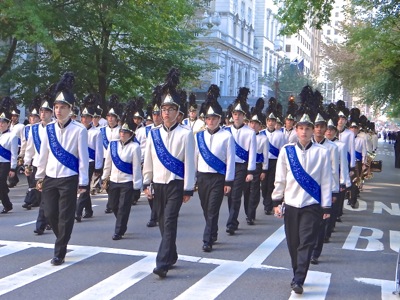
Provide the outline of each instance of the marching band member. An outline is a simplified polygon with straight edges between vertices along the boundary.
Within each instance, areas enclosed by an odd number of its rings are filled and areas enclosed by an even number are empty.
[[[284,134],[288,143],[295,143],[299,140],[298,139],[294,125],[295,121],[292,115],[290,114],[289,113],[285,119],[285,125]]]
[[[12,100],[8,97],[3,97],[0,107],[0,199],[2,203],[3,207],[1,214],[5,214],[12,210],[13,206],[8,196],[9,190],[7,183],[7,178],[8,176],[12,177],[17,176],[16,173],[18,150],[18,137],[11,133],[9,129],[12,117],[11,112],[12,104]]]
[[[188,113],[189,117],[184,119],[181,124],[183,124],[190,127],[194,134],[204,129],[205,125],[205,122],[197,117],[197,109],[198,107],[196,101],[196,97],[194,93],[189,94],[189,106]]]
[[[329,223],[327,228],[326,237],[330,238],[336,223],[336,221],[341,222],[341,218],[346,188],[350,188],[351,184],[349,174],[348,164],[347,157],[348,150],[347,149],[347,145],[339,140],[337,136],[338,131],[332,120],[329,120],[327,124],[327,129],[325,133],[326,138],[333,142],[338,146],[339,152],[339,176],[340,190],[338,195],[336,201],[332,203],[331,216],[328,221]]]
[[[304,282],[308,271],[311,256],[317,235],[321,218],[327,219],[330,213],[332,190],[332,175],[329,151],[323,146],[311,141],[314,125],[305,113],[296,125],[296,130],[299,140],[296,144],[287,144],[280,151],[277,163],[275,181],[275,188],[272,194],[275,215],[280,218],[284,217],[285,233],[294,275],[291,284],[292,290],[297,294],[302,294]],[[284,211],[280,206],[284,198]]]
[[[74,76],[71,72],[67,72],[63,76],[61,80],[56,87],[56,95],[54,103],[54,112],[56,117],[56,121],[52,122],[46,126],[46,133],[43,137],[41,144],[36,179],[41,180],[42,190],[42,196],[45,214],[56,236],[54,252],[54,256],[50,263],[53,265],[60,265],[64,263],[64,259],[67,251],[67,245],[73,229],[76,206],[76,192],[81,193],[89,188],[88,167],[88,143],[87,130],[83,125],[78,122],[71,120],[70,113],[75,100],[72,90],[74,82]]]
[[[136,138],[140,141],[141,155],[142,163],[144,160],[144,156],[146,144],[146,141],[151,129],[159,126],[162,122],[162,118],[160,109],[161,103],[161,86],[156,86],[153,92],[153,98],[151,106],[148,109],[148,114],[152,116],[153,123],[141,128],[136,131]],[[150,219],[146,225],[148,227],[156,227],[158,220],[156,211],[153,208],[153,202],[151,199],[147,199],[151,210]]]
[[[152,208],[156,210],[158,216],[161,235],[161,241],[156,259],[156,267],[152,272],[162,278],[166,276],[170,267],[175,264],[178,258],[176,245],[177,225],[178,216],[183,201],[185,204],[193,194],[195,181],[194,151],[195,153],[194,138],[192,132],[177,122],[178,112],[180,105],[180,96],[176,89],[177,84],[179,84],[179,70],[172,68],[167,77],[167,82],[163,87],[163,91],[164,97],[161,106],[161,112],[163,121],[163,125],[153,128],[150,132],[146,141],[146,149],[144,157],[143,172],[143,181],[145,193],[148,198],[153,198],[154,203]]]
[[[84,98],[81,110],[81,124],[87,129],[88,139],[88,145],[89,165],[88,172],[89,180],[91,180],[92,176],[99,177],[103,167],[103,156],[104,158],[101,133],[99,129],[92,125],[93,118],[96,110],[96,95],[90,94]],[[90,218],[93,216],[92,201],[91,203],[90,189],[88,189],[79,195],[77,202],[76,214],[75,218],[77,222],[81,222],[83,211],[85,208],[85,213],[82,218]]]
[[[255,106],[252,110],[252,117],[249,123],[249,127],[255,131],[257,144],[256,165],[256,169],[252,181],[245,183],[244,192],[244,207],[247,218],[246,219],[248,225],[254,225],[254,221],[256,218],[256,210],[260,201],[260,182],[265,179],[265,176],[268,169],[268,161],[269,145],[268,138],[264,135],[259,134],[262,127],[265,123],[265,116],[261,113],[264,106],[264,99],[260,98],[257,101]]]
[[[256,170],[256,165],[257,143],[255,132],[244,124],[244,120],[249,111],[247,101],[247,97],[249,93],[249,89],[245,87],[239,88],[239,94],[233,105],[232,116],[234,121],[233,125],[225,128],[228,131],[232,134],[235,142],[235,175],[233,184],[230,195],[228,197],[229,216],[228,218],[226,232],[233,236],[238,228],[239,223],[238,218],[241,204],[241,200],[245,183],[253,181],[253,175]]]
[[[269,155],[268,170],[264,179],[261,183],[263,201],[264,209],[265,214],[271,215],[273,207],[272,199],[271,197],[274,187],[275,176],[277,159],[279,155],[281,149],[287,142],[284,133],[275,129],[275,128],[277,118],[272,111],[267,117],[267,128],[259,133],[267,136],[269,144]]]
[[[35,189],[32,191],[38,199],[40,204],[36,224],[36,229],[33,231],[38,235],[42,235],[46,229],[51,229],[48,221],[45,216],[43,200],[41,196],[41,191],[38,190],[36,176],[39,159],[41,144],[41,142],[46,134],[46,126],[52,121],[53,111],[53,93],[52,88],[56,88],[54,84],[41,96],[41,102],[39,111],[40,113],[40,122],[33,125],[31,127],[27,141],[27,145],[24,158],[25,172],[25,176],[32,176],[35,180]]]
[[[323,146],[328,149],[331,166],[332,176],[332,203],[336,203],[339,190],[339,150],[336,144],[325,137],[325,133],[327,128],[327,123],[325,119],[318,113],[314,123],[314,128],[312,142],[317,143]],[[323,247],[324,242],[328,242],[329,239],[326,237],[327,228],[330,218],[325,219],[321,218],[320,222],[319,231],[312,254],[311,259],[311,264],[317,264],[320,262],[318,260],[321,254]]]
[[[24,158],[24,165],[28,166],[28,170],[24,171],[27,178],[28,184],[28,190],[25,197],[22,207],[28,209],[29,211],[32,207],[36,207],[40,205],[40,197],[39,193],[36,189],[36,182],[35,178],[36,168],[35,166],[35,172],[30,171],[30,167],[33,157],[33,155],[28,154],[26,150],[28,146],[29,139],[32,139],[32,135],[31,130],[35,124],[40,121],[40,116],[41,96],[39,95],[34,98],[34,99],[30,108],[29,124],[25,126],[24,131],[24,140],[23,145],[20,152],[20,157]],[[26,155],[30,161],[25,161]],[[33,148],[33,154],[35,153]]]
[[[119,138],[119,131],[120,127],[117,122],[119,121],[122,108],[117,95],[114,94],[110,96],[108,108],[109,108],[107,115],[107,126],[101,127],[100,129],[102,136],[103,148],[104,160],[107,156],[107,154],[109,143],[111,140]],[[105,213],[112,213],[112,210],[108,201],[106,205]]]
[[[113,240],[121,240],[127,229],[127,225],[129,218],[132,198],[135,190],[139,192],[142,187],[141,160],[140,145],[134,141],[134,134],[137,124],[132,120],[132,116],[136,111],[136,104],[132,101],[127,108],[122,119],[122,125],[119,130],[119,139],[111,140],[105,162],[103,175],[102,176],[103,180],[110,176],[110,180],[108,192],[109,202],[116,219],[114,234],[112,237]]]
[[[195,134],[195,142],[196,148],[195,157],[195,161],[197,173],[197,179],[198,191],[202,209],[206,224],[203,235],[203,244],[202,248],[204,252],[211,252],[213,244],[217,240],[219,213],[224,196],[230,193],[233,182],[235,173],[235,143],[231,134],[219,126],[222,115],[222,107],[218,104],[219,89],[212,89],[213,93],[208,93],[206,101],[208,103],[204,110],[205,120],[207,127]]]

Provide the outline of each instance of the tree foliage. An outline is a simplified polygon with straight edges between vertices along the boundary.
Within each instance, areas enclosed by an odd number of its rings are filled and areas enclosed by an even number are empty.
[[[196,42],[196,35],[200,30],[193,21],[193,16],[203,1],[192,0],[154,0],[150,1],[140,0],[51,0],[46,1],[32,0],[25,0],[20,3],[19,11],[24,15],[34,6],[30,22],[34,35],[31,40],[25,34],[21,34],[13,60],[13,68],[2,77],[2,81],[6,80],[16,87],[14,93],[29,101],[37,90],[42,90],[50,83],[57,81],[62,73],[67,70],[74,71],[76,78],[76,93],[80,99],[87,92],[99,92],[104,102],[108,94],[117,93],[124,99],[139,94],[149,95],[153,87],[163,81],[169,69],[173,66],[180,68],[183,82],[195,79],[205,70],[212,68],[211,64],[199,63],[205,52]],[[13,27],[3,37],[17,37],[23,30],[25,25],[18,18]],[[16,8],[11,5],[5,13],[8,19],[13,19]],[[47,32],[47,39],[41,37]]]
[[[329,23],[332,9],[335,2],[335,0],[274,0],[275,4],[279,7],[277,16],[279,20],[283,25],[281,32],[282,35],[289,35],[294,34],[303,29],[306,23],[317,29],[321,29],[323,25]]]
[[[332,60],[332,75],[340,79],[342,84],[359,95],[364,103],[369,104],[381,109],[385,108],[394,115],[398,114],[400,110],[400,30],[399,7],[395,6],[394,2],[386,1],[381,1],[382,5],[376,5],[377,2],[365,1],[360,0],[351,12],[353,22],[344,26],[344,32],[347,37],[347,41],[345,45],[331,45],[326,48],[326,52]]]

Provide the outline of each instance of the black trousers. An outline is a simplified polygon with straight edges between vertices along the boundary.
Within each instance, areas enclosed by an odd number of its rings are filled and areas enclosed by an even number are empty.
[[[115,230],[115,234],[124,235],[127,229],[127,225],[129,218],[131,207],[131,201],[133,194],[133,185],[132,181],[123,183],[117,183],[110,181],[109,189],[108,194],[108,201],[113,212],[116,218]]]
[[[346,194],[346,190],[348,189],[343,190],[345,191],[340,191],[338,195],[337,202],[337,217],[341,217],[343,214],[343,210],[344,202]]]
[[[355,173],[351,178],[351,183],[350,198],[349,200],[351,205],[352,205],[356,204],[357,200],[357,197],[360,191],[359,192],[359,188],[357,185],[354,181],[358,181],[361,177],[362,163],[361,161],[356,161],[355,172]]]
[[[203,242],[212,245],[213,241],[217,239],[218,231],[218,224],[220,208],[223,200],[224,194],[225,176],[218,173],[204,173],[198,172],[197,175],[198,192],[200,200],[203,213],[206,223],[203,235]]]
[[[183,200],[183,190],[184,184],[183,180],[174,180],[166,184],[153,183],[154,190],[153,209],[155,209],[159,220],[159,227],[161,235],[161,241],[156,259],[156,264],[157,268],[167,269],[176,262],[177,258],[178,258],[176,245],[177,227],[178,216]]]
[[[396,148],[396,145],[394,149],[395,153],[395,168],[400,168],[400,148],[399,144]],[[400,143],[400,142],[396,142],[396,143]]]
[[[260,200],[260,177],[262,170],[262,163],[257,163],[256,165],[256,169],[253,178],[254,179],[250,182],[245,182],[244,187],[243,193],[244,199],[244,207],[245,213],[248,219],[253,220],[255,220],[256,216],[256,210],[259,204]]]
[[[40,231],[44,231],[46,227],[49,223],[46,217],[45,216],[44,208],[44,204],[43,200],[42,200],[39,207],[38,216],[36,222],[36,230]],[[39,194],[41,194],[40,191]]]
[[[335,202],[332,202],[331,209],[330,218],[327,219],[327,222],[325,236],[329,238],[330,238],[334,229],[336,225],[336,221],[339,216],[338,214],[339,212],[339,208],[338,197]]]
[[[298,208],[287,205],[286,204],[284,220],[286,238],[291,260],[294,276],[293,281],[297,283],[304,284],[305,279],[307,274],[313,249],[316,241],[319,230],[320,222],[322,218],[322,209],[320,204],[307,206],[302,208]]]
[[[247,163],[235,163],[235,176],[233,184],[230,195],[228,197],[228,201],[229,215],[227,223],[227,228],[231,228],[235,230],[237,229],[239,224],[238,217],[240,209],[241,204],[241,200],[246,177],[247,175]]]
[[[157,222],[158,220],[157,213],[155,209],[152,207],[154,207],[153,202],[154,204],[153,199],[148,199],[148,203],[150,207],[151,211],[150,217],[150,221],[152,221]]]
[[[317,238],[315,242],[314,248],[312,253],[312,257],[319,258],[322,252],[324,241],[326,235],[328,223],[330,218],[326,219],[322,219],[321,217],[320,224],[318,230]]]
[[[76,216],[82,216],[83,210],[85,207],[85,212],[91,214],[93,214],[91,198],[90,192],[90,188],[85,191],[85,192],[80,194],[77,201]],[[95,166],[95,162],[91,161],[90,163],[89,161],[89,168],[88,172],[89,176],[90,181],[93,175]]]
[[[10,171],[10,162],[0,162],[0,199],[5,210],[10,210],[14,207],[13,206],[8,196],[9,190],[7,183],[7,178]],[[17,176],[17,174],[14,175]]]
[[[32,172],[29,177],[27,175],[28,187],[29,187],[26,195],[24,201],[27,204],[34,206],[39,206],[41,202],[41,196],[40,192],[36,189],[36,185],[37,181],[35,177],[37,171],[37,167],[33,166],[32,167]]]
[[[44,210],[45,216],[49,222],[56,237],[54,256],[60,258],[64,258],[67,250],[67,245],[70,239],[73,228],[76,206],[76,197],[78,186],[78,175],[62,178],[52,178],[45,176],[42,187],[42,197],[44,205]]]
[[[272,198],[272,193],[274,189],[275,176],[276,170],[277,159],[269,159],[268,169],[266,173],[265,179],[261,182],[262,195],[263,199],[264,210],[267,211],[272,211],[273,207]]]

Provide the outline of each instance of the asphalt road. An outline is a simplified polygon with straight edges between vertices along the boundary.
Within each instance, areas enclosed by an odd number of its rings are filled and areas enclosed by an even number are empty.
[[[53,252],[54,235],[50,230],[40,236],[34,234],[37,207],[29,211],[21,208],[27,187],[22,175],[19,185],[9,193],[15,208],[9,213],[0,217],[0,299],[9,299],[217,299],[400,299],[391,293],[395,290],[395,275],[398,250],[400,246],[399,208],[400,182],[400,169],[394,169],[393,145],[380,142],[377,159],[383,160],[383,173],[375,173],[374,178],[366,182],[359,200],[359,208],[353,209],[346,204],[342,223],[338,223],[330,242],[325,244],[319,265],[311,265],[302,296],[291,294],[290,284],[292,272],[283,230],[283,221],[272,216],[264,215],[262,205],[258,211],[256,226],[247,226],[243,209],[239,215],[240,226],[235,236],[225,234],[225,224],[228,214],[226,198],[220,212],[220,231],[217,243],[210,254],[201,251],[204,222],[197,194],[182,207],[179,218],[177,242],[179,257],[176,267],[169,271],[166,279],[160,279],[152,273],[160,240],[159,228],[146,228],[150,212],[147,201],[142,197],[137,205],[132,207],[127,233],[122,240],[112,241],[115,219],[112,214],[105,214],[106,195],[93,196],[94,217],[75,224],[65,264],[55,267],[50,264]]]

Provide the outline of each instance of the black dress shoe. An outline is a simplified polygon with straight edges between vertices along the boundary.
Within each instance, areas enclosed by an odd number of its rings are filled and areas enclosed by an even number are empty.
[[[230,235],[234,235],[235,234],[235,230],[233,228],[229,227],[226,229],[226,232]]]
[[[271,215],[272,213],[272,211],[270,210],[264,210],[265,214],[267,215]]]
[[[105,210],[106,215],[107,214],[114,212],[111,210],[113,209],[108,208]]]
[[[63,258],[53,257],[52,261],[51,259],[51,264],[55,266],[56,266],[60,265],[64,263],[64,259]]]
[[[212,235],[211,240],[213,244],[217,242],[218,238],[217,236],[213,236]]]
[[[82,218],[86,219],[87,218],[92,218],[93,217],[93,213],[85,213]]]
[[[112,237],[113,240],[121,240],[122,239],[122,235],[116,234],[115,233]]]
[[[303,292],[303,288],[302,284],[296,283],[294,283],[293,287],[292,285],[292,290],[297,294],[302,294]]]
[[[38,235],[42,235],[44,232],[44,230],[39,229],[35,229],[37,230],[34,230],[34,234],[35,233]]]
[[[145,225],[148,227],[156,227],[157,226],[157,222],[153,220],[151,220]]]
[[[336,220],[336,221],[341,223],[342,221],[341,217],[338,217]]]
[[[78,223],[82,221],[82,217],[80,216],[76,216],[75,218]]]
[[[247,224],[250,225],[254,225],[254,220],[252,219],[246,218]]]
[[[167,270],[163,268],[157,268],[157,267],[153,269],[153,273],[157,275],[161,278],[165,278],[167,274],[168,270]]]
[[[318,258],[314,257],[311,257],[310,263],[314,265],[318,265],[319,263]]]
[[[4,208],[1,212],[1,214],[5,214],[12,210],[14,208],[8,208],[10,209]]]
[[[50,226],[49,224],[45,226],[47,227],[44,229],[48,230],[52,230],[51,224]]]
[[[21,206],[24,208],[28,210],[31,210],[32,206],[33,205],[25,203]]]
[[[212,246],[208,243],[204,243],[202,247],[202,250],[205,252],[211,252],[212,250]]]

